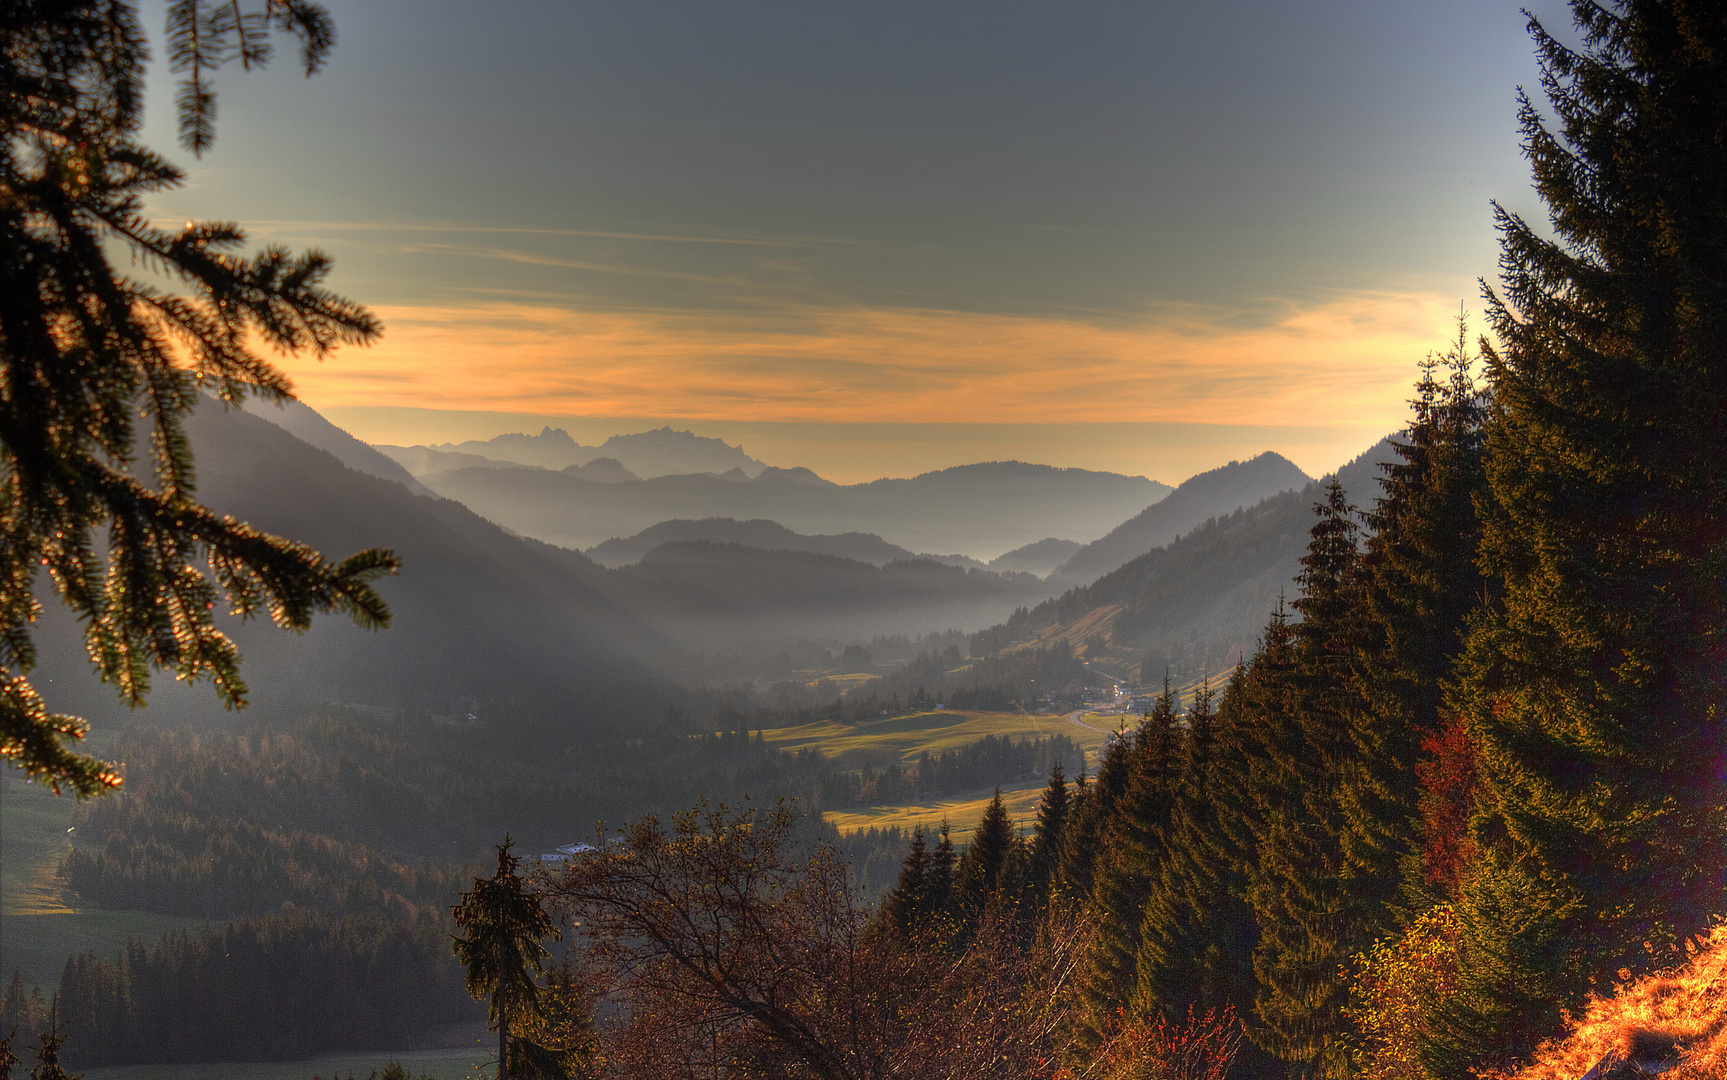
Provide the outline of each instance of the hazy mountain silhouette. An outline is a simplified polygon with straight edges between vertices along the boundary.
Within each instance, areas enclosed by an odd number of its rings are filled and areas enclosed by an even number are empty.
[[[1187,479],[1165,498],[1147,508],[1106,535],[1080,549],[1050,575],[1051,582],[1074,584],[1089,582],[1140,555],[1164,545],[1208,519],[1256,504],[1277,492],[1300,490],[1313,481],[1290,461],[1269,450],[1248,461],[1234,462]]]
[[[773,550],[696,540],[666,543],[649,550],[639,563],[612,572],[630,586],[639,608],[668,634],[692,648],[808,637],[868,640],[873,635],[989,624],[1048,594],[1036,576],[964,569],[926,559],[901,560],[881,566],[818,552]]]
[[[392,458],[333,424],[312,408],[299,401],[289,400],[278,405],[256,402],[249,407],[250,413],[283,428],[303,442],[332,454],[345,466],[380,478],[401,483],[411,491],[425,495],[434,494],[414,478],[411,471]]]
[[[745,453],[741,446],[730,446],[720,439],[698,436],[688,431],[675,431],[668,426],[653,431],[613,436],[597,447],[580,445],[565,430],[546,427],[537,436],[523,433],[504,434],[491,439],[422,447],[379,447],[418,475],[460,467],[485,467],[476,462],[440,464],[436,454],[466,454],[496,462],[531,466],[556,471],[586,465],[600,458],[611,458],[638,478],[705,473],[722,474],[737,468],[751,479],[768,467]],[[432,455],[413,452],[430,451]]]
[[[1205,521],[1176,540],[1137,557],[1090,584],[1074,588],[976,636],[974,650],[990,651],[1020,643],[1065,639],[1091,656],[1108,656],[1126,670],[1151,653],[1168,658],[1179,677],[1190,678],[1207,672],[1222,677],[1240,655],[1251,655],[1280,595],[1295,596],[1294,580],[1315,519],[1314,507],[1324,496],[1320,481]],[[1357,507],[1368,508],[1380,492],[1381,465],[1396,458],[1388,437],[1335,473]]]
[[[1046,575],[1069,559],[1085,546],[1075,541],[1050,537],[1003,554],[988,563],[989,569],[1026,572],[1042,576]]]
[[[629,538],[616,538],[590,548],[585,554],[604,567],[617,567],[638,563],[649,551],[663,544],[693,541],[741,545],[764,550],[813,552],[880,566],[897,561],[924,558],[968,568],[985,568],[980,562],[960,556],[921,555],[887,542],[875,534],[855,532],[835,535],[805,536],[764,518],[741,521],[729,518],[710,518],[698,520],[683,519],[661,522]]]
[[[625,467],[616,458],[597,458],[585,464],[569,466],[563,471],[587,480],[602,483],[619,483],[641,479]]]
[[[400,446],[380,444],[374,447],[379,453],[396,462],[414,477],[463,468],[520,470],[525,469],[542,469],[537,465],[530,465],[483,456],[475,453],[439,450],[424,446]]]
[[[885,479],[851,486],[814,483],[796,470],[765,471],[750,482],[732,482],[713,476],[669,476],[603,485],[566,473],[524,469],[461,469],[419,477],[427,486],[520,533],[560,545],[583,549],[675,519],[768,519],[805,536],[867,531],[910,551],[958,552],[981,560],[1047,537],[1051,522],[1057,522],[1077,540],[1096,539],[1169,491],[1168,486],[1140,477],[1012,462],[994,462],[950,468],[907,479]]]

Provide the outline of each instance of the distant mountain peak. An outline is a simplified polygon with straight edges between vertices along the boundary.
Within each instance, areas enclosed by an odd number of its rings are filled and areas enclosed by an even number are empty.
[[[1051,575],[1078,583],[1090,582],[1153,549],[1164,546],[1211,518],[1254,504],[1280,492],[1303,489],[1312,480],[1285,457],[1268,450],[1244,461],[1235,460],[1187,479],[1166,497],[1125,522],[1103,538],[1083,547]]]

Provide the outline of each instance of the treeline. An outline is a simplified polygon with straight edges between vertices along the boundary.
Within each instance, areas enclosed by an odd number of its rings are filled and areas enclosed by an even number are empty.
[[[278,832],[252,822],[196,815],[174,803],[128,793],[96,804],[82,831],[100,846],[69,850],[59,870],[66,886],[81,902],[101,907],[219,918],[261,914],[289,906],[336,913],[380,915],[413,920],[421,909],[446,911],[470,876],[457,864],[424,860],[413,866],[386,858],[369,847],[303,831]]]
[[[323,1051],[387,1049],[409,1045],[441,1024],[479,1019],[484,1011],[466,994],[460,969],[451,961],[447,920],[424,915],[410,924],[392,920],[300,914],[262,917],[190,934],[171,933],[150,948],[135,942],[113,960],[86,953],[69,960],[55,999],[57,1018],[66,1039],[64,1058],[75,1067],[160,1062],[290,1060]]]
[[[1066,736],[1016,739],[991,736],[902,765],[843,768],[819,753],[777,751],[747,729],[761,718],[722,708],[713,721],[737,726],[691,735],[691,722],[674,717],[633,747],[597,747],[588,763],[559,759],[560,776],[524,760],[467,775],[413,744],[419,733],[436,746],[467,739],[464,732],[337,713],[310,719],[283,733],[261,726],[239,734],[160,729],[140,724],[125,732],[117,749],[130,773],[124,794],[89,804],[79,818],[77,841],[59,867],[64,886],[81,902],[95,906],[227,919],[293,908],[414,920],[423,911],[443,913],[468,881],[468,837],[483,830],[524,836],[527,851],[543,850],[591,836],[595,822],[675,809],[698,801],[791,798],[811,812],[936,797],[997,785],[1016,785],[1059,762],[1076,769],[1080,752]],[[903,857],[903,836],[876,853],[851,843],[853,865]],[[879,717],[882,707],[852,702],[830,710]],[[873,897],[883,880],[863,875],[858,885]]]

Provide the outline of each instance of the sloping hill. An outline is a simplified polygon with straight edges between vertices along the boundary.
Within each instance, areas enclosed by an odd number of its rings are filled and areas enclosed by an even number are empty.
[[[1073,541],[1051,537],[1007,552],[988,563],[989,569],[1028,572],[1042,576],[1050,573],[1078,553],[1085,546]]]
[[[1209,519],[1253,505],[1279,492],[1301,490],[1312,480],[1286,459],[1269,451],[1243,463],[1235,461],[1188,479],[1163,499],[1118,526],[1107,535],[1083,547],[1050,575],[1050,581],[1069,585],[1090,582],[1138,556],[1166,544]]]
[[[675,519],[768,519],[802,535],[869,532],[910,551],[958,552],[980,561],[1048,536],[1055,526],[1079,541],[1099,537],[1170,490],[1147,478],[1011,462],[993,462],[952,468],[907,479],[886,479],[858,485],[819,485],[788,470],[775,470],[743,482],[696,474],[599,485],[568,473],[523,469],[462,469],[419,477],[427,486],[520,533],[563,546],[583,549]]]
[[[1322,488],[1314,481],[1298,492],[1285,492],[1206,522],[1175,541],[1144,554],[1086,586],[1077,587],[974,637],[973,656],[1018,646],[1065,641],[1119,674],[1130,676],[1148,655],[1158,655],[1182,679],[1225,671],[1241,654],[1252,652],[1280,593],[1291,593]],[[1339,470],[1337,474],[1356,506],[1368,506],[1379,492],[1380,465],[1394,458],[1389,438]]]

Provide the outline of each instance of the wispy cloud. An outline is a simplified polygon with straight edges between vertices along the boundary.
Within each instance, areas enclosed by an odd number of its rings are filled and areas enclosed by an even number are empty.
[[[672,244],[697,244],[773,248],[846,247],[868,246],[867,241],[808,236],[774,236],[743,234],[670,233],[576,229],[473,223],[423,223],[347,222],[252,219],[240,223],[245,229],[266,233],[320,234],[327,233],[450,234],[479,234],[522,237],[607,239]]]
[[[382,344],[368,350],[345,350],[328,363],[286,362],[305,398],[324,405],[390,405],[592,415],[867,422],[1076,422],[1121,420],[1303,425],[1401,423],[1416,361],[1451,335],[1456,300],[1422,294],[1364,293],[1334,298],[1246,326],[1232,325],[1227,312],[1171,305],[1134,322],[1099,322],[1053,315],[1006,315],[915,309],[788,307],[765,312],[586,310],[512,302],[379,308],[388,330]]]

